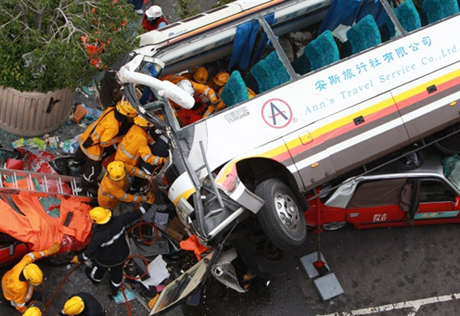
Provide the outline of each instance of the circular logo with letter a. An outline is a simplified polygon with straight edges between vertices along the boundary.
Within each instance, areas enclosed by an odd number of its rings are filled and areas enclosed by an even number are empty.
[[[290,106],[284,101],[279,99],[270,99],[263,105],[262,110],[262,117],[266,124],[273,128],[283,128],[287,126],[291,122],[292,118],[292,110]]]

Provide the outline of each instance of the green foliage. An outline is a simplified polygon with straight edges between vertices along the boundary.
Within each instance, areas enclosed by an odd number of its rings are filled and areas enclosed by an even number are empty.
[[[87,36],[89,43],[98,43],[104,45],[103,49],[99,49],[94,57],[101,59],[102,68],[111,64],[123,54],[130,51],[137,46],[138,41],[135,37],[140,31],[140,25],[137,14],[132,11],[132,6],[121,0],[115,3],[111,0],[21,0],[0,0],[0,61],[0,85],[7,87],[12,87],[21,91],[36,91],[45,92],[65,88],[74,88],[89,81],[93,75],[99,71],[95,66],[90,64],[88,52],[83,45],[81,40],[82,36]],[[125,21],[133,21],[127,25]]]
[[[178,14],[181,19],[183,19],[196,15],[200,12],[200,7],[197,3],[196,5],[194,0],[178,0],[179,9],[178,10]]]

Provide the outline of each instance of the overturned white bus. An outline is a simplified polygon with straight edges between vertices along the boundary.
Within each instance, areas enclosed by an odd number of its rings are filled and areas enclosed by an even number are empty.
[[[333,181],[365,164],[418,142],[436,141],[438,131],[445,135],[455,131],[460,120],[458,101],[459,97],[460,49],[455,32],[460,26],[457,1],[424,0],[422,6],[412,1],[349,1],[344,8],[331,0],[303,0],[275,1],[238,1],[141,36],[141,47],[130,55],[127,62],[118,73],[124,94],[140,113],[162,130],[171,143],[170,160],[156,176],[156,183],[176,206],[178,215],[188,232],[197,236],[204,245],[216,248],[213,260],[222,250],[235,249],[251,269],[263,277],[285,272],[291,252],[303,247],[307,233],[303,213],[308,208],[304,193],[316,187]],[[187,126],[181,126],[170,106],[168,99],[186,108],[193,107],[194,101],[190,96],[157,79],[165,75],[178,73],[203,65],[211,69],[226,69],[231,75],[220,96],[225,108]],[[200,278],[189,275],[178,281],[182,289],[172,298],[160,300],[154,310],[159,310],[188,293],[197,283]],[[256,97],[249,98],[247,87],[256,92]],[[207,270],[197,267],[194,272]]]

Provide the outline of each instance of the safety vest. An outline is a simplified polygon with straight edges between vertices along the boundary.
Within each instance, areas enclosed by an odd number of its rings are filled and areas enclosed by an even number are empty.
[[[84,133],[78,138],[79,145],[84,154],[90,159],[96,161],[101,161],[103,158],[104,148],[115,144],[122,140],[120,137],[116,137],[119,131],[121,124],[115,117],[114,107],[109,107],[103,112],[95,122],[88,126]],[[84,143],[89,137],[92,141],[85,149]]]
[[[98,202],[99,206],[112,210],[121,202],[126,202],[141,203],[142,199],[141,195],[137,194],[130,194],[125,192],[129,186],[128,180],[126,175],[121,181],[114,181],[109,178],[107,173],[103,178],[100,184],[98,191]]]
[[[149,146],[154,143],[152,136],[147,133],[143,128],[136,125],[133,125],[120,143],[117,149],[114,160],[118,160],[124,162],[126,166],[126,169],[130,175],[132,175],[143,178],[147,178],[146,174],[138,168],[140,161],[139,159],[142,159],[146,162],[155,166],[164,164],[164,158],[153,155]]]

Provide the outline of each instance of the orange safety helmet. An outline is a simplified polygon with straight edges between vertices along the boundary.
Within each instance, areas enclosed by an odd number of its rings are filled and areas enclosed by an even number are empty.
[[[225,72],[220,72],[215,76],[213,77],[213,81],[216,85],[220,86],[224,86],[228,81],[230,76],[229,73]]]
[[[206,68],[202,66],[201,67],[195,68],[193,69],[192,74],[193,72],[193,77],[195,81],[201,84],[205,84],[208,80],[208,72]]]

